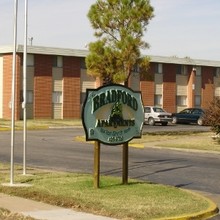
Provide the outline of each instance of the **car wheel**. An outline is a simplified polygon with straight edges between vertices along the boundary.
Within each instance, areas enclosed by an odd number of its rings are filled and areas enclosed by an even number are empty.
[[[152,117],[148,119],[148,124],[152,126],[155,125],[155,121]]]
[[[162,126],[167,126],[168,122],[162,122]]]
[[[178,120],[177,121],[177,117],[174,116],[172,119],[172,123],[175,124],[177,124]]]
[[[203,121],[202,118],[200,118],[197,120],[197,124],[201,126],[203,125]]]

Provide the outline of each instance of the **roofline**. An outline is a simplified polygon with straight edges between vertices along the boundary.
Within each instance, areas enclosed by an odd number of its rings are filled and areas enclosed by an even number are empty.
[[[169,57],[165,56],[158,56],[146,55],[150,58],[150,62],[162,63],[179,64],[186,65],[199,66],[203,66],[220,67],[220,61],[207,60],[197,59],[193,59],[189,57],[181,58],[174,56]],[[81,57],[85,57],[89,54],[89,50],[84,50],[65,48],[48,47],[42,46],[27,46],[27,52],[31,54],[40,54],[51,55],[70,56]],[[7,45],[9,46],[0,46],[0,54],[11,53],[13,53],[14,49],[12,45]],[[19,53],[23,53],[23,45],[18,45],[17,48],[17,52]]]
[[[40,54],[51,55],[70,56],[81,57],[85,57],[88,55],[88,51],[86,50],[81,50],[66,48],[47,47],[43,46],[27,46],[27,53],[34,54]],[[0,46],[0,54],[11,53],[13,53],[14,47],[10,45],[6,46]],[[19,53],[23,53],[24,48],[23,45],[17,45],[17,47],[16,51]]]

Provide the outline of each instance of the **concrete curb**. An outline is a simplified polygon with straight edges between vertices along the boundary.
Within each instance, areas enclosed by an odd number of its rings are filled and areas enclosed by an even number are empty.
[[[61,218],[78,220],[95,219],[105,220],[116,219],[114,218],[95,215],[87,213],[80,212],[69,209],[54,206],[40,202],[36,201],[9,195],[0,193],[0,207],[5,208],[14,213],[23,214],[24,216],[28,216],[39,219],[52,220],[56,220]],[[181,216],[160,218],[154,220],[198,220],[207,219],[213,217],[217,214],[219,210],[215,203],[211,200],[205,196],[204,196],[199,193],[192,191],[183,189],[188,193],[194,194],[196,197],[200,197],[205,200],[209,203],[209,207],[205,210],[199,212]]]
[[[211,200],[205,196],[204,196],[199,193],[190,190],[182,189],[185,191],[189,193],[193,194],[206,200],[209,204],[209,206],[207,210],[204,210],[199,212],[186,215],[179,216],[173,217],[162,218],[156,219],[154,220],[204,220],[215,216],[219,213],[219,209],[215,203]]]

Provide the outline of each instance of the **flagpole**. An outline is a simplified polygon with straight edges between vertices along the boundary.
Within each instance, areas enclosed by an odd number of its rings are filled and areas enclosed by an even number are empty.
[[[14,42],[13,55],[12,74],[12,88],[11,107],[11,163],[10,180],[10,184],[13,185],[14,181],[14,153],[15,127],[15,93],[16,79],[15,74],[16,76],[16,57],[17,39],[17,15],[18,5],[17,0],[14,0]]]
[[[25,20],[24,37],[24,42],[23,59],[23,107],[23,128],[23,175],[26,175],[26,151],[27,133],[27,124],[26,107],[26,87],[27,63],[27,36],[28,12],[28,0],[25,0]]]

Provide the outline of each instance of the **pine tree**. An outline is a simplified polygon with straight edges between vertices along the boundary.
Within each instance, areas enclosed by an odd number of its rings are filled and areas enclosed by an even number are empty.
[[[98,77],[103,80],[105,84],[112,83],[116,83],[127,82],[131,74],[134,67],[138,66],[140,74],[146,74],[149,64],[149,58],[141,56],[140,50],[148,48],[148,44],[142,40],[145,31],[146,31],[149,20],[153,18],[153,8],[150,4],[150,0],[98,0],[95,4],[92,5],[88,13],[88,17],[92,26],[95,30],[94,34],[97,39],[97,41],[89,43],[89,54],[86,58],[87,73],[95,77]]]

